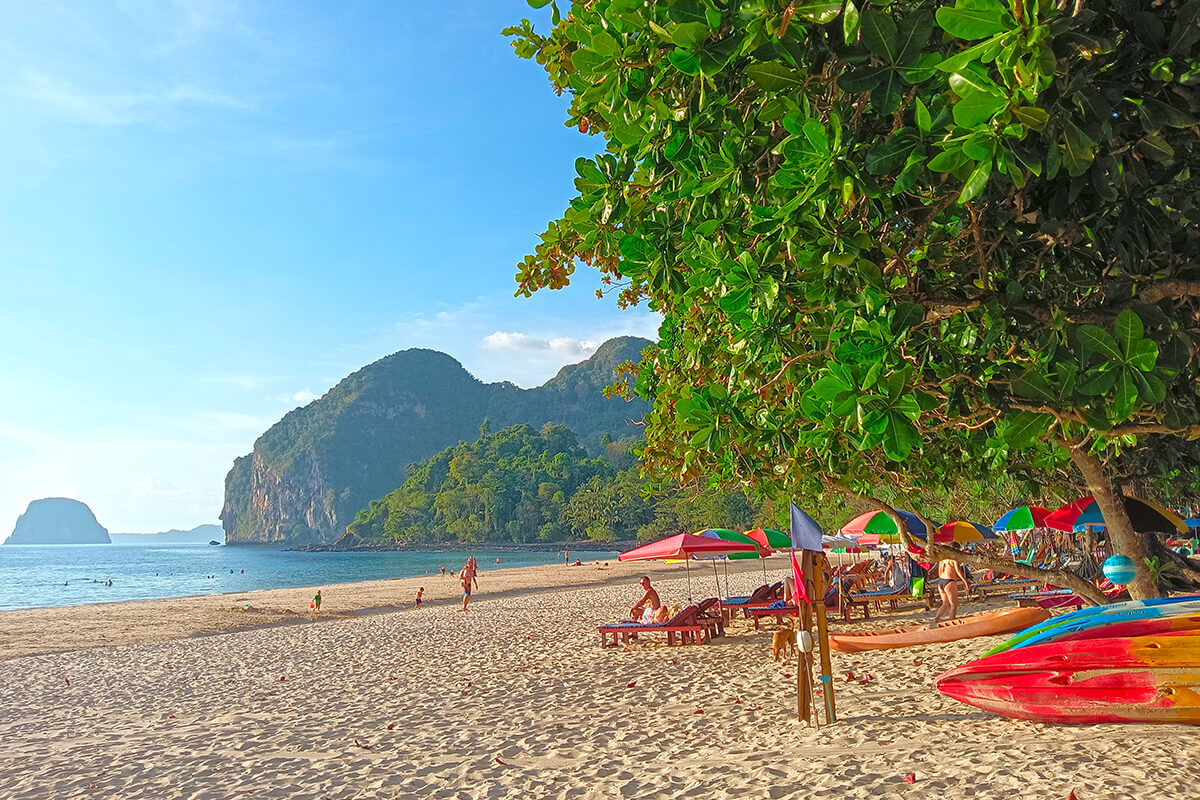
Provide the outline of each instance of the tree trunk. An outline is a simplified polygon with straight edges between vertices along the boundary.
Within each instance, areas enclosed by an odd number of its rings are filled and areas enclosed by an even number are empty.
[[[1106,533],[1113,550],[1130,558],[1136,569],[1136,576],[1128,586],[1131,597],[1137,600],[1159,597],[1160,593],[1146,566],[1147,551],[1144,538],[1134,530],[1124,505],[1100,459],[1089,452],[1088,447],[1074,442],[1066,442],[1072,461],[1081,473],[1087,486],[1104,517]]]
[[[1017,563],[1011,560],[981,553],[968,553],[953,547],[938,544],[932,541],[935,529],[931,521],[914,512],[924,523],[928,529],[927,542],[920,542],[911,535],[903,518],[889,505],[873,498],[857,496],[864,501],[875,505],[888,514],[895,524],[906,548],[912,546],[924,548],[929,560],[934,563],[946,558],[975,568],[996,570],[1071,590],[1094,605],[1104,605],[1111,601],[1093,584],[1068,570],[1048,570]]]

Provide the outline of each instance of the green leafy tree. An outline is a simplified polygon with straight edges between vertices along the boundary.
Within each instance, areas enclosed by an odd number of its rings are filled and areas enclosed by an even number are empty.
[[[1116,547],[1139,563],[1135,597],[1157,593],[1146,559],[1163,553],[1153,538],[1134,533],[1114,485],[1131,462],[1184,464],[1195,481],[1185,442],[1200,434],[1197,216],[1200,2],[997,0],[788,2],[781,0],[588,0],[552,8],[551,30],[542,36],[528,20],[508,30],[518,54],[544,66],[556,91],[570,94],[569,125],[604,139],[605,153],[575,162],[577,195],[518,268],[518,295],[566,285],[579,261],[597,268],[621,305],[645,302],[664,315],[659,344],[642,364],[636,391],[653,402],[643,458],[658,473],[680,481],[746,482],[775,497],[840,489],[885,505],[878,487],[885,482],[901,497],[1004,470],[1053,481],[1066,470],[1097,499]],[[930,546],[931,557],[968,558],[956,549]]]

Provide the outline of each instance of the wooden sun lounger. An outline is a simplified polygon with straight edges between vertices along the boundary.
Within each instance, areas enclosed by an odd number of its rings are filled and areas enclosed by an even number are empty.
[[[615,646],[628,643],[634,639],[650,633],[666,633],[668,645],[674,645],[677,633],[681,644],[692,643],[703,644],[709,641],[709,624],[699,619],[699,607],[692,603],[666,622],[654,624],[644,624],[636,622],[620,622],[599,626],[602,647]]]
[[[754,628],[759,630],[759,622],[762,617],[771,617],[775,619],[777,623],[781,623],[783,618],[787,616],[795,617],[799,611],[795,604],[787,604],[779,607],[763,606],[756,606],[745,609],[745,613],[752,619]]]
[[[783,586],[782,581],[772,585],[765,584],[759,587],[747,599],[731,598],[721,602],[721,611],[724,622],[729,622],[738,611],[744,612],[749,607],[767,604],[779,598]]]
[[[1007,594],[1015,592],[1030,591],[1034,589],[1039,585],[1037,581],[1025,579],[1014,579],[1010,580],[999,580],[971,585],[971,593],[985,599],[995,594]]]
[[[855,592],[850,599],[854,601],[864,600],[873,603],[877,612],[882,613],[884,603],[888,604],[890,610],[897,610],[899,600],[909,597],[910,593],[907,587],[895,588],[886,587],[876,590]]]
[[[719,599],[714,597],[706,599],[699,604],[698,611],[698,620],[708,625],[709,629],[709,639],[725,635],[724,618]]]

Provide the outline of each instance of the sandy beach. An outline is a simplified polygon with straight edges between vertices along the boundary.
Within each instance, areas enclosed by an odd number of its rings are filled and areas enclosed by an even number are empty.
[[[486,571],[468,613],[457,612],[457,581],[446,576],[325,587],[321,618],[306,614],[313,589],[0,613],[0,797],[13,800],[57,798],[789,798],[1068,798],[1194,797],[1200,765],[1200,730],[1181,726],[1112,725],[1056,727],[1004,720],[945,699],[932,688],[935,675],[972,657],[997,639],[847,656],[833,654],[840,723],[814,730],[795,720],[795,665],[770,660],[770,634],[742,623],[707,647],[652,644],[601,650],[595,625],[620,618],[636,597],[635,574],[650,571],[667,603],[681,603],[688,591],[678,566],[617,565]],[[712,594],[712,574],[692,573],[695,594]],[[885,625],[927,616],[915,609],[885,617]],[[426,587],[426,607],[410,610],[418,584]],[[734,575],[734,589],[751,587],[755,575]]]

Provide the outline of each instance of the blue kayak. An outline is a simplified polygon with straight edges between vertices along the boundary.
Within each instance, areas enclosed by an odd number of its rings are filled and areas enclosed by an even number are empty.
[[[1124,602],[1086,608],[1054,618],[1030,627],[984,654],[990,655],[1035,644],[1044,643],[1063,636],[1091,628],[1114,623],[1200,612],[1200,594],[1187,596]]]

